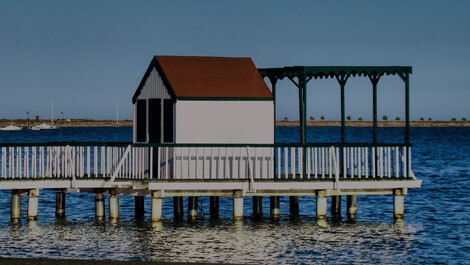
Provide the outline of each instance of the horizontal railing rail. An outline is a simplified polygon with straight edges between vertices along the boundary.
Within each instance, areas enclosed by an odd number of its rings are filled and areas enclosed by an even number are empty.
[[[89,178],[93,179],[104,178],[110,181],[118,179],[159,180],[197,180],[201,179],[230,180],[248,180],[252,182],[258,180],[332,180],[336,181],[349,179],[414,178],[411,168],[411,145],[400,143],[309,143],[304,145],[295,143],[257,144],[136,144],[124,142],[90,143],[64,142],[54,143],[21,143],[0,145],[0,179],[66,179]]]
[[[412,146],[412,144],[398,143],[357,143],[347,143],[323,142],[300,144],[302,143],[282,143],[268,144],[246,143],[170,143],[143,143],[121,142],[44,142],[42,143],[0,143],[0,147],[32,146],[108,146],[112,147],[121,146],[127,146],[129,145],[137,147],[244,147],[248,146],[253,147],[321,147],[334,146],[338,147],[359,146],[367,147],[382,146],[382,147],[389,146]]]

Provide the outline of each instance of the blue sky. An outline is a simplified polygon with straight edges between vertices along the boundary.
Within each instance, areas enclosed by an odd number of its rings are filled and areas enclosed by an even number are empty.
[[[157,54],[176,55],[240,56],[252,57],[258,67],[275,67],[289,65],[412,65],[414,73],[411,77],[411,119],[422,117],[445,120],[452,118],[470,117],[468,79],[470,67],[470,1],[170,1],[164,2],[152,1],[0,1],[0,118],[24,118],[26,112],[46,118],[50,118],[50,103],[54,101],[56,117],[62,110],[66,117],[105,119],[114,119],[117,104],[122,118],[132,118],[131,98],[152,56]],[[322,115],[331,120],[339,119],[339,88],[335,80],[314,80],[308,84],[308,115],[318,118]],[[379,83],[379,116],[404,117],[404,83],[397,77],[385,77]],[[364,78],[355,78],[348,83],[346,94],[347,115],[371,119],[371,84]],[[292,120],[298,118],[297,91],[287,80],[279,83],[278,118],[287,117]]]

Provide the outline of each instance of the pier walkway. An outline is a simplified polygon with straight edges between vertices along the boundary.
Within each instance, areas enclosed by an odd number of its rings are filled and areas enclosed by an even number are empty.
[[[157,221],[161,219],[161,198],[189,196],[197,208],[197,196],[234,196],[234,218],[243,218],[243,197],[253,196],[255,207],[260,196],[271,196],[272,205],[271,215],[278,216],[279,196],[290,196],[294,209],[299,196],[317,196],[317,218],[326,218],[326,197],[333,196],[336,202],[338,196],[348,195],[348,217],[355,217],[355,203],[357,195],[395,194],[395,218],[403,218],[403,197],[409,188],[421,187],[421,181],[416,179],[411,168],[411,145],[401,144],[332,143],[286,144],[143,144],[121,143],[38,143],[34,144],[0,144],[0,189],[12,189],[12,218],[19,218],[17,198],[24,194],[29,194],[28,218],[33,219],[37,217],[37,200],[41,189],[58,190],[58,195],[58,212],[65,211],[65,191],[93,192],[101,199],[103,193],[110,193],[116,201],[115,218],[119,216],[119,204],[117,195],[122,194],[139,197],[151,196],[156,200],[152,202],[152,220]],[[215,211],[218,201],[211,199],[211,211]],[[182,214],[182,207],[178,201],[174,209]],[[98,215],[104,215],[104,207]]]

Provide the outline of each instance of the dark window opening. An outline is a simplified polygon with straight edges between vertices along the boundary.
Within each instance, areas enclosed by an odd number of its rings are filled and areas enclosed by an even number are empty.
[[[147,123],[146,114],[146,100],[142,100],[140,99],[135,103],[137,104],[136,108],[137,108],[136,130],[137,135],[136,140],[138,142],[146,142],[146,121]]]
[[[164,99],[164,142],[173,142],[173,121],[174,117],[173,108],[173,100],[171,99]]]
[[[161,99],[149,99],[149,143],[161,143]]]

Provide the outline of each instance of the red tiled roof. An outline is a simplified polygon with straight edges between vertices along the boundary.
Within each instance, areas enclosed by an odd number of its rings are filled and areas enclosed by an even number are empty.
[[[272,99],[272,94],[268,87],[262,78],[251,58],[211,57],[181,56],[155,56],[155,58],[177,98],[265,98]]]

